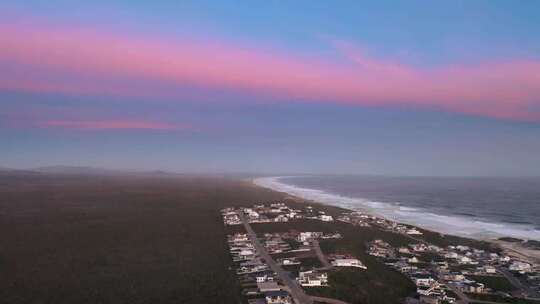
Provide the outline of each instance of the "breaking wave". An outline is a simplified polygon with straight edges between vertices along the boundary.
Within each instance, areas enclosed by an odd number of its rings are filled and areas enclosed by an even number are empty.
[[[403,206],[398,202],[393,203],[372,201],[367,199],[344,196],[335,193],[331,193],[316,189],[304,188],[284,183],[279,179],[285,177],[261,177],[253,180],[256,185],[292,195],[324,204],[343,208],[355,211],[362,211],[389,219],[394,221],[413,225],[441,233],[473,238],[478,239],[493,239],[501,237],[511,237],[532,240],[540,240],[540,231],[535,229],[533,225],[522,224],[500,223],[492,222],[467,215],[449,215],[437,214],[426,209]]]

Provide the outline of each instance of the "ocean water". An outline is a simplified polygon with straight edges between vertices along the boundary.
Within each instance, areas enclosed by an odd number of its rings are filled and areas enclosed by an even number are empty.
[[[492,239],[502,237],[513,237],[540,241],[540,178],[440,177],[390,177],[368,176],[326,176],[315,176],[264,177],[253,180],[258,185],[304,198],[353,210],[365,211],[397,221],[444,233],[480,239]]]

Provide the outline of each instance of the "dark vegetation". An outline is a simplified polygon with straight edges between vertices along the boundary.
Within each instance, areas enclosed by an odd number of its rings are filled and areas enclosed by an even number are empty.
[[[313,256],[309,257],[299,258],[299,260],[301,263],[303,269],[301,270],[310,270],[310,269],[322,267],[322,266],[319,260],[316,256]]]
[[[240,294],[234,275],[229,269],[231,262],[226,245],[225,232],[219,212],[222,207],[235,205],[250,205],[255,202],[279,199],[280,194],[249,186],[245,183],[219,178],[177,177],[111,177],[0,173],[0,303],[200,303],[239,303]]]

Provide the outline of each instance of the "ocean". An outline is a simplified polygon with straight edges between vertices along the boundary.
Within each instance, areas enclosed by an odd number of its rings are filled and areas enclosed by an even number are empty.
[[[540,240],[540,178],[482,177],[412,177],[344,176],[332,175],[316,176],[304,176],[265,177],[254,179],[255,183],[261,186],[322,203],[354,210],[369,212],[395,221],[414,225],[443,233],[479,239],[493,239],[501,237],[512,237],[531,240]]]

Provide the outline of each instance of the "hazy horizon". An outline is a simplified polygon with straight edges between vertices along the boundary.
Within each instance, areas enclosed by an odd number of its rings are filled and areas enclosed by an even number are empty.
[[[0,173],[2,170],[25,171],[31,171],[47,173],[53,173],[74,172],[98,174],[101,172],[113,174],[131,173],[136,174],[155,173],[193,175],[240,175],[248,177],[298,177],[321,176],[344,176],[373,177],[404,178],[494,178],[492,179],[503,178],[518,179],[523,178],[527,179],[531,178],[533,179],[540,178],[540,175],[398,175],[386,174],[364,173],[350,173],[328,172],[311,173],[303,172],[268,172],[246,171],[191,171],[171,170],[155,168],[128,168],[102,167],[78,165],[46,165],[34,167],[12,167],[0,165]]]

